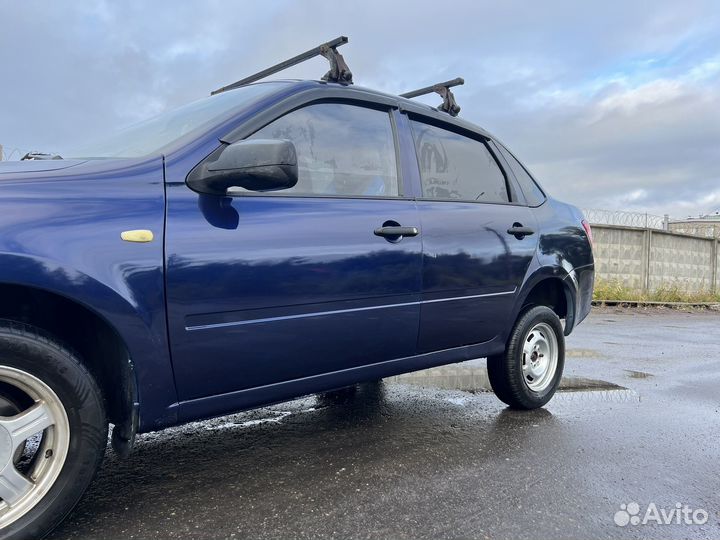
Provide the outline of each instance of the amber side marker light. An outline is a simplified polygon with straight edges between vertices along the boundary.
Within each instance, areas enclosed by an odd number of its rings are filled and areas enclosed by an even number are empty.
[[[128,242],[144,243],[151,242],[154,237],[152,231],[148,230],[130,230],[121,232],[121,239]]]

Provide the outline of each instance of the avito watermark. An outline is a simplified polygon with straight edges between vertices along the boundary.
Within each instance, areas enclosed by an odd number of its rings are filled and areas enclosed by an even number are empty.
[[[649,503],[643,513],[641,506],[636,502],[626,503],[620,504],[620,510],[615,513],[614,518],[615,524],[622,527],[630,525],[634,526],[651,524],[664,525],[701,525],[706,524],[709,518],[709,514],[706,510],[699,508],[694,509],[688,505],[678,502],[671,508],[659,507],[653,502]]]

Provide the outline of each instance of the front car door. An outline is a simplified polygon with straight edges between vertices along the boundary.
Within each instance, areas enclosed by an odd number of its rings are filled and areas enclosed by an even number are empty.
[[[416,203],[404,198],[396,157],[396,136],[389,108],[372,108],[350,103],[312,103],[283,115],[254,133],[251,137],[288,139],[295,144],[299,167],[299,182],[293,189],[272,193],[234,191],[232,198],[197,194],[178,178],[168,182],[167,236],[166,240],[168,321],[178,395],[184,401],[242,391],[412,355],[416,352],[419,316],[421,237],[380,237],[373,232],[387,223],[418,227]],[[273,390],[269,387],[263,401],[273,400]]]
[[[530,209],[517,201],[508,178],[483,136],[428,118],[417,116],[409,119],[418,160],[421,192],[418,200],[423,236],[423,280],[419,353],[435,351],[485,342],[495,339],[508,327],[515,298],[537,247],[537,234],[518,236],[508,233],[514,227],[535,228],[535,220]]]

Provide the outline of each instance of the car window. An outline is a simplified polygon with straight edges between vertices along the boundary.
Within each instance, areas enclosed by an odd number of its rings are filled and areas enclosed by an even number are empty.
[[[524,167],[508,150],[498,143],[497,146],[500,150],[514,174],[524,194],[529,206],[538,206],[545,201],[545,195],[538,185]]]
[[[495,202],[509,202],[506,180],[502,171],[487,147],[483,142],[434,126],[417,121],[412,121],[413,132],[420,169],[423,198],[456,199],[468,201]]]
[[[66,158],[90,158],[139,157],[160,151],[186,135],[199,132],[227,119],[249,105],[286,87],[288,82],[263,82],[242,87],[198,100],[168,111],[124,129],[90,141],[78,148],[61,149],[61,155]]]
[[[294,143],[298,159],[299,179],[295,187],[278,192],[278,194],[358,196],[398,196],[398,177],[393,133],[388,112],[340,103],[323,103],[308,106],[285,115],[253,134],[250,138],[285,139]]]

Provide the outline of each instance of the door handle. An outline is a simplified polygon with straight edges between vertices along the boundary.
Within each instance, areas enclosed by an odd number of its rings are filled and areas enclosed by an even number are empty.
[[[420,231],[417,227],[393,226],[385,226],[374,229],[374,235],[384,237],[390,239],[395,238],[399,239],[403,237],[413,237],[419,235]]]
[[[535,231],[529,227],[522,226],[522,224],[518,223],[514,223],[512,227],[507,230],[507,233],[516,237],[517,239],[521,239],[529,235],[533,235]]]

